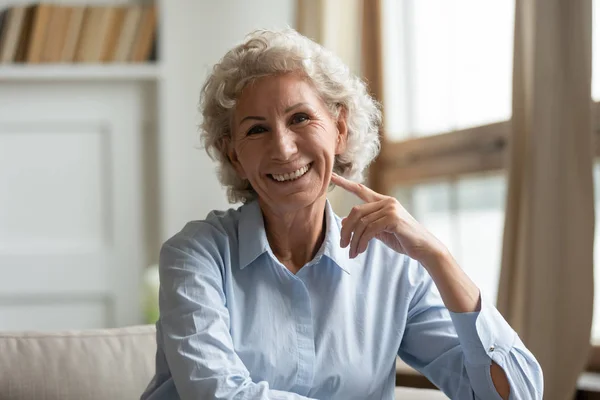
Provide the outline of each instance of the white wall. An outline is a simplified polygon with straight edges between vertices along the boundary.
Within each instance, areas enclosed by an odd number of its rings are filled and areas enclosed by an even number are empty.
[[[179,231],[188,220],[203,219],[210,210],[230,207],[226,200],[225,193],[216,179],[215,165],[200,147],[197,130],[199,115],[197,108],[200,89],[209,70],[230,48],[241,41],[248,32],[260,28],[280,28],[294,25],[295,15],[295,0],[162,0],[161,18],[163,27],[161,39],[163,67],[163,81],[160,86],[159,101],[163,102],[159,108],[163,111],[161,115],[162,135],[159,145],[161,197],[161,240],[165,239]]]

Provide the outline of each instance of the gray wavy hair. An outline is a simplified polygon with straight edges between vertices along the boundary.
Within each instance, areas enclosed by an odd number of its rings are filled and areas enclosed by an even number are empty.
[[[306,76],[312,83],[335,119],[339,118],[340,106],[346,111],[348,133],[345,153],[336,156],[333,169],[337,174],[359,182],[363,180],[363,172],[380,150],[379,131],[381,120],[380,106],[368,93],[365,83],[351,73],[346,65],[330,51],[291,29],[280,31],[259,30],[249,34],[244,42],[227,52],[220,62],[214,66],[202,89],[199,108],[203,118],[199,128],[202,142],[211,159],[218,161],[218,175],[221,182],[227,189],[228,200],[232,203],[249,201],[257,197],[248,180],[239,177],[228,156],[228,143],[231,136],[231,122],[237,99],[247,84],[262,77],[283,73],[298,72]]]

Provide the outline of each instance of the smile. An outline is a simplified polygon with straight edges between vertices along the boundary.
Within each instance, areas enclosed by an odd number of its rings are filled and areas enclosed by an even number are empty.
[[[270,174],[271,177],[275,180],[280,182],[291,181],[298,179],[304,175],[310,170],[311,164],[307,164],[307,165],[293,172],[284,174]]]

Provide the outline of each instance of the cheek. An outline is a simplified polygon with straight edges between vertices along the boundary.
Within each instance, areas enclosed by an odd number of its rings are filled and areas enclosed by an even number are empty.
[[[258,164],[257,159],[258,152],[252,148],[251,143],[242,142],[238,142],[235,147],[235,149],[238,161],[238,172],[244,179],[248,179],[252,172],[252,171],[256,169]]]
[[[324,150],[328,153],[336,154],[337,147],[339,142],[337,141],[338,136],[336,127],[330,123],[317,122],[313,125],[311,130],[313,135],[314,144],[315,146]]]

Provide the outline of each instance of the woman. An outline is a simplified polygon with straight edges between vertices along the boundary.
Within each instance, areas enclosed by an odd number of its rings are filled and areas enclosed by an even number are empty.
[[[142,399],[393,399],[396,354],[425,375],[453,399],[509,399],[542,399],[542,372],[536,360],[493,306],[480,297],[480,292],[438,240],[405,211],[398,201],[355,182],[379,150],[378,133],[381,114],[365,87],[334,55],[292,30],[280,32],[256,31],[242,44],[229,51],[214,68],[203,89],[201,131],[206,148],[219,163],[219,175],[232,203],[243,201],[241,208],[210,213],[205,220],[191,222],[163,245],[160,260],[160,319],[157,325],[157,372]],[[342,220],[335,216],[325,196],[331,184],[339,185],[365,201]]]

